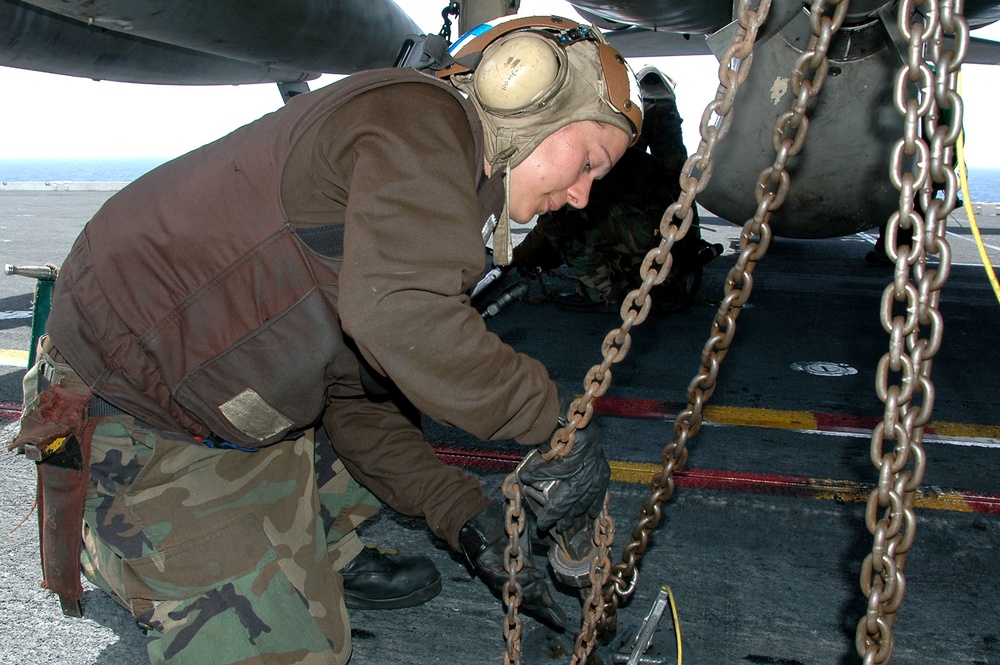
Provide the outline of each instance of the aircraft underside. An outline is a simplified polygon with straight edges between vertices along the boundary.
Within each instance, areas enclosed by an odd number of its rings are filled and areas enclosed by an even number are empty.
[[[188,0],[164,4],[149,0],[0,0],[0,66],[127,82],[204,85],[272,82],[297,86],[324,73],[344,74],[393,64],[406,37],[421,30],[392,0],[353,0],[335,3],[300,1],[246,4],[236,0]],[[770,219],[774,235],[803,238],[844,236],[882,224],[898,203],[898,193],[888,181],[891,150],[903,131],[903,117],[893,105],[893,80],[908,48],[896,25],[895,2],[855,0],[831,46],[823,92],[808,103],[809,138],[799,153],[789,158],[786,171],[793,185],[785,203]],[[795,62],[807,48],[812,31],[807,4],[799,0],[774,0],[757,35],[753,60],[741,66],[751,74],[739,87],[728,132],[718,140],[712,176],[696,200],[723,219],[740,225],[755,213],[758,175],[774,161],[773,134],[776,120],[791,107]],[[606,30],[610,41],[626,56],[708,53],[721,57],[734,32],[734,5],[726,0],[627,0],[611,5],[593,0],[573,2],[580,13]],[[965,14],[973,28],[1000,18],[1000,2],[977,0],[965,3]],[[469,19],[492,18],[505,4],[487,0],[464,0],[459,16],[460,30]],[[966,62],[1000,62],[998,44],[972,40]]]

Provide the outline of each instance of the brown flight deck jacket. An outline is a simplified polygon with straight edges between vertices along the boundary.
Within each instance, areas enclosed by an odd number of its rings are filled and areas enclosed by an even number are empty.
[[[480,125],[473,107],[449,86],[414,71],[393,69],[362,73],[291,100],[285,107],[150,172],[113,196],[86,226],[60,271],[47,328],[54,344],[97,395],[156,427],[253,446],[268,445],[315,424],[322,415],[340,456],[353,474],[399,511],[424,515],[432,529],[455,545],[458,528],[487,502],[476,481],[440,463],[423,440],[405,401],[439,422],[458,427],[484,439],[513,439],[526,444],[540,444],[554,430],[558,409],[557,391],[540,362],[516,352],[488,330],[466,295],[484,271],[483,222],[502,202],[502,180],[496,176],[484,185]],[[361,364],[405,395],[405,400],[380,401],[364,398]]]

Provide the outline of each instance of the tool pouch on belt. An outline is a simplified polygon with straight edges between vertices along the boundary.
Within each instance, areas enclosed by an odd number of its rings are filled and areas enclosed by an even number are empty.
[[[39,339],[36,364],[26,373],[24,381],[24,409],[20,423],[20,432],[7,449],[23,451],[26,456],[36,462],[40,550],[44,587],[58,594],[65,615],[82,616],[79,601],[82,595],[80,576],[80,555],[82,535],[83,506],[89,482],[89,455],[93,428],[88,422],[88,410],[92,394],[89,388],[62,358],[50,343],[46,335]]]

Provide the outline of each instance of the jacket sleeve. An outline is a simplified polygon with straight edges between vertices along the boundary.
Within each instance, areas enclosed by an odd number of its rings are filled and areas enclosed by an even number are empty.
[[[412,407],[397,400],[375,401],[364,399],[336,399],[331,401],[323,417],[323,424],[339,457],[352,476],[395,510],[407,515],[423,517],[433,533],[448,542],[455,551],[460,551],[458,535],[465,523],[490,503],[478,480],[457,467],[444,464],[430,445],[425,442],[420,425],[420,416]]]
[[[486,268],[475,184],[482,167],[476,161],[472,131],[464,109],[448,92],[429,85],[409,84],[389,87],[390,93],[361,95],[338,112],[338,145],[331,146],[330,168],[348,181],[343,262],[340,274],[338,311],[344,328],[370,366],[390,378],[417,408],[440,423],[459,427],[483,439],[514,439],[527,445],[543,442],[555,428],[558,409],[556,389],[541,363],[511,348],[488,330],[465,293]]]

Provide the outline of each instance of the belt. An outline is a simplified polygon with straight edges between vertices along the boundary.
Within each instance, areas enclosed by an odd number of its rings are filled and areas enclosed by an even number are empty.
[[[89,412],[89,417],[104,417],[124,415],[131,415],[108,402],[97,395],[93,394],[90,401]]]
[[[92,394],[89,409],[89,417],[93,418],[122,416],[120,415],[131,416],[128,412],[122,410],[95,394]],[[239,450],[245,452],[256,452],[260,449],[256,447],[238,445],[211,435],[205,437],[193,436],[194,441],[212,448],[217,448]],[[136,424],[153,430],[153,427],[135,417]]]

